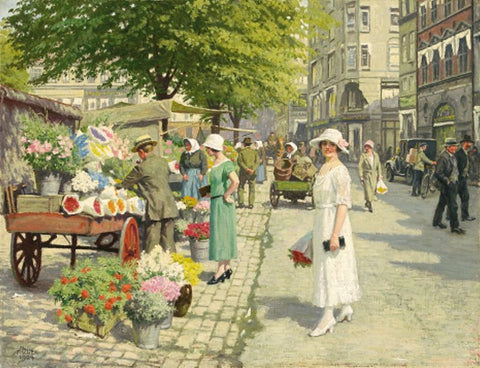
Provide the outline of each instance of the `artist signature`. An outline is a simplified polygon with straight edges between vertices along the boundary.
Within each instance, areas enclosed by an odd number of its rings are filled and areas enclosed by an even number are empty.
[[[23,362],[29,360],[34,360],[34,357],[35,353],[33,349],[22,346],[16,350],[15,354],[18,359]]]

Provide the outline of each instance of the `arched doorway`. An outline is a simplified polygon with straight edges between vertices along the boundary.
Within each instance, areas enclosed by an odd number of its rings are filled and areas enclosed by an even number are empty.
[[[442,150],[444,142],[447,137],[455,137],[455,110],[452,106],[447,103],[443,103],[438,106],[434,112],[433,117],[433,136],[437,142],[437,153]]]

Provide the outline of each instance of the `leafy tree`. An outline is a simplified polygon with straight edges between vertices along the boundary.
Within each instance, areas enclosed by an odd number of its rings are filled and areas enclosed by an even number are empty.
[[[13,65],[20,57],[22,53],[14,49],[8,39],[10,32],[9,28],[5,28],[3,21],[0,25],[0,83],[9,87],[20,90],[25,91],[29,90],[28,82],[29,78],[28,72],[24,69],[18,68]]]

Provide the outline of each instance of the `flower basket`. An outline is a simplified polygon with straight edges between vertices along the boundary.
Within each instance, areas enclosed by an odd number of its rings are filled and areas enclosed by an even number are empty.
[[[121,320],[125,319],[125,315],[119,312],[113,313],[109,320],[104,323],[98,322],[93,318],[86,313],[82,312],[71,322],[67,324],[69,327],[78,329],[83,331],[92,333],[102,338],[104,338]]]
[[[190,247],[191,255],[192,259],[196,262],[204,262],[208,261],[209,257],[209,239],[194,239],[190,238]]]
[[[192,287],[190,284],[186,284],[181,287],[180,292],[181,293],[175,303],[175,309],[174,316],[177,317],[184,317],[188,311],[189,308],[192,302],[193,293],[192,291]]]

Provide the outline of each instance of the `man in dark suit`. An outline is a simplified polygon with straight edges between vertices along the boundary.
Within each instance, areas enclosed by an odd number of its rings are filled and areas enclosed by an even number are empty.
[[[175,252],[174,231],[174,220],[179,214],[173,194],[168,184],[169,172],[168,163],[166,159],[155,155],[154,148],[157,143],[148,135],[142,135],[136,139],[132,152],[136,152],[142,161],[134,167],[121,184],[121,186],[128,189],[132,188],[136,185],[140,193],[147,200],[146,213],[146,219],[144,249],[148,253],[159,243],[165,251]]]
[[[457,148],[455,138],[446,138],[445,143],[445,148],[441,153],[437,161],[437,166],[435,171],[435,175],[441,185],[439,201],[434,214],[433,223],[433,227],[446,228],[446,225],[441,222],[442,215],[446,205],[449,217],[451,233],[462,234],[466,232],[458,226],[459,224],[457,212],[458,208],[456,200],[457,192],[458,178],[459,174],[455,152]]]
[[[457,159],[459,173],[458,188],[457,190],[461,200],[461,217],[462,221],[472,221],[476,218],[469,215],[469,196],[468,185],[467,181],[470,165],[471,165],[468,152],[474,143],[470,135],[465,135],[463,139],[460,142],[461,148],[456,151],[455,155]]]

